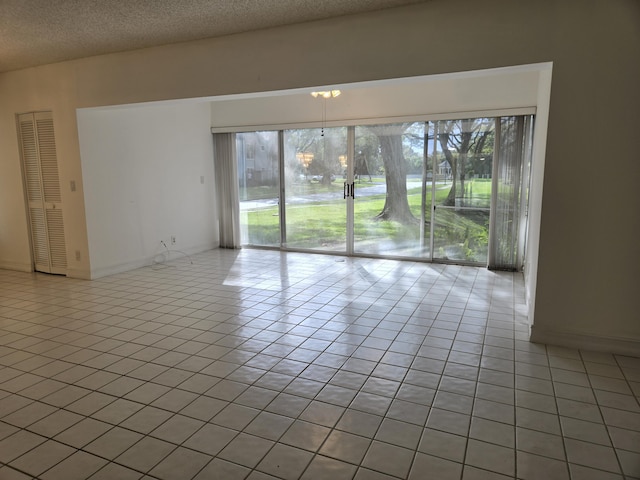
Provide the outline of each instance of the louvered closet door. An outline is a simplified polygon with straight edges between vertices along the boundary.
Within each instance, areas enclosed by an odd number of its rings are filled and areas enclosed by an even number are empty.
[[[35,270],[49,273],[66,274],[67,265],[62,206],[52,114],[47,111],[18,115],[18,121],[27,196]]]

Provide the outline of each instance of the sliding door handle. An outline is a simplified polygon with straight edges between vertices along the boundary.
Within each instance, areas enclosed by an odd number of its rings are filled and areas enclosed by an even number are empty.
[[[343,187],[343,198],[345,199],[348,197],[355,198],[354,193],[355,189],[355,185],[353,181],[351,184],[344,182]]]

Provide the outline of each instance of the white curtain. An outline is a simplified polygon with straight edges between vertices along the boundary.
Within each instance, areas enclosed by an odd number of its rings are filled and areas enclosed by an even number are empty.
[[[214,160],[219,223],[219,240],[221,248],[240,248],[239,196],[236,151],[236,141],[234,133],[215,133],[214,137]]]
[[[518,253],[520,213],[521,204],[524,139],[524,123],[525,117],[502,117],[496,120],[492,194],[492,216],[490,229],[489,268],[504,270],[519,270],[521,267]]]

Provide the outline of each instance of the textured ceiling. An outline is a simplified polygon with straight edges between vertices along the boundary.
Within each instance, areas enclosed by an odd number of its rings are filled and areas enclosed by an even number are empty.
[[[423,2],[424,0],[0,0],[0,72],[95,55],[218,36],[270,27],[303,22]]]

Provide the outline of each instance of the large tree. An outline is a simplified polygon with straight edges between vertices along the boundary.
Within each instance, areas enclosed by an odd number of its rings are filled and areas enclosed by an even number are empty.
[[[377,138],[384,167],[386,179],[386,196],[383,209],[375,218],[382,220],[394,220],[405,224],[414,223],[419,220],[412,214],[409,206],[407,192],[407,167],[403,149],[403,136],[411,124],[393,124],[367,127]]]
[[[438,140],[444,155],[451,168],[452,180],[452,186],[443,205],[454,206],[457,193],[457,186],[459,181],[461,192],[464,196],[466,172],[469,157],[481,155],[489,137],[493,133],[492,123],[487,122],[486,118],[445,121],[438,122]],[[457,157],[454,156],[454,151]]]
[[[288,162],[286,171],[302,171],[306,177],[312,176],[318,178],[321,184],[331,184],[336,173],[340,173],[339,155],[346,153],[346,128],[336,128],[308,129],[289,130],[285,138],[291,153],[286,156]],[[302,162],[302,155],[307,155],[307,162],[306,167]]]

